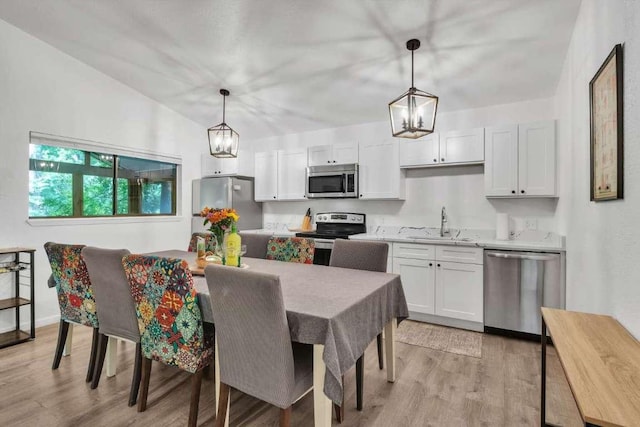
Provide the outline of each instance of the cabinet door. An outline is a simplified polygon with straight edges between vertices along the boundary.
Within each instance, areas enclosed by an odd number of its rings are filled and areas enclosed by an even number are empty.
[[[474,129],[461,131],[451,131],[440,133],[440,163],[457,163],[480,162],[484,161],[484,128],[478,128]]]
[[[515,196],[518,189],[518,125],[508,125],[510,126],[492,127],[485,129],[485,162],[484,166],[485,196]]]
[[[409,311],[411,311],[428,314],[434,314],[434,290],[435,274],[434,261],[399,258],[393,257],[393,273],[400,275]]]
[[[483,322],[483,265],[436,261],[435,306],[435,315],[448,317],[477,322]]]
[[[277,151],[272,151],[270,152],[261,152],[255,154],[255,179],[254,183],[255,189],[255,201],[273,201],[277,199],[277,184],[278,162]]]
[[[436,165],[440,163],[439,145],[440,141],[438,133],[433,133],[417,140],[408,139],[403,139],[400,143],[400,167],[412,167]]]
[[[539,196],[556,196],[556,165],[555,121],[543,121],[539,122],[519,125],[519,144],[518,148],[519,160],[519,189],[520,195]]]
[[[306,175],[307,153],[306,149],[300,149],[296,150],[290,150],[278,151],[277,190],[278,200],[305,200],[305,183]]]
[[[399,150],[398,143],[393,140],[386,140],[378,142],[368,142],[359,144],[359,175],[360,199],[401,199],[405,193],[401,187],[404,183],[401,179],[401,172],[399,166]]]
[[[332,147],[329,145],[324,145],[320,146],[312,146],[307,149],[308,159],[308,166],[313,166],[326,165],[332,163]]]
[[[338,164],[349,164],[358,163],[358,142],[346,142],[344,143],[337,143],[332,146],[333,158],[333,163]]]

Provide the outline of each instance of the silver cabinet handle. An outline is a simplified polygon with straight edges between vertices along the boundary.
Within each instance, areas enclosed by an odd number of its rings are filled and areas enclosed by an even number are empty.
[[[540,261],[547,261],[555,259],[555,255],[537,255],[526,253],[504,253],[488,252],[487,256],[491,257],[507,259],[520,259]]]

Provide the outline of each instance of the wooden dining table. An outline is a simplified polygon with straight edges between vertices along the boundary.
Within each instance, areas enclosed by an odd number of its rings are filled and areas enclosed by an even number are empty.
[[[383,331],[385,336],[385,357],[388,382],[395,382],[395,333],[398,322],[408,317],[408,309],[400,278],[395,274],[249,258],[243,258],[242,263],[250,270],[279,276],[292,341],[313,345],[313,383],[315,391],[322,389],[322,393],[314,392],[314,426],[330,426],[332,417],[332,402],[341,403],[343,391],[341,378],[344,373],[351,368],[373,340]],[[196,267],[196,253],[177,250],[170,250],[147,254],[160,256],[185,259],[189,264],[194,276],[194,285],[198,293],[204,321],[213,322],[214,318],[211,308],[209,292],[203,269]],[[219,397],[219,364],[216,356],[216,411]]]

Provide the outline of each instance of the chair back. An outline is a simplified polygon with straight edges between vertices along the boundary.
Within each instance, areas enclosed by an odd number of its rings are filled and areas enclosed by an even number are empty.
[[[57,293],[61,316],[62,320],[77,323],[95,328],[99,326],[96,310],[96,305],[90,280],[85,263],[81,256],[81,251],[85,245],[73,245],[48,242],[43,245],[49,260]]]
[[[100,333],[126,339],[136,343],[140,342],[140,334],[133,300],[131,294],[129,284],[122,265],[122,258],[131,253],[125,249],[106,249],[94,247],[84,247],[81,252],[91,281],[98,310]]]
[[[290,407],[295,383],[292,344],[281,289],[280,280],[277,276],[220,266],[211,265],[206,267],[205,273],[210,293],[218,345],[220,369],[220,381],[248,394],[282,408]]]
[[[261,234],[257,233],[240,233],[242,244],[246,245],[247,251],[244,256],[252,258],[256,258],[265,259],[267,254],[267,246],[271,237],[270,235]]]
[[[297,237],[271,237],[268,242],[267,249],[266,259],[279,261],[312,264],[315,250],[315,243],[313,239]]]
[[[205,251],[209,251],[214,252],[216,248],[216,242],[215,235],[212,233],[201,232],[197,232],[192,234],[189,245],[188,252],[197,252],[197,238],[201,237],[205,239]]]
[[[357,241],[341,239],[336,239],[332,249],[329,264],[329,266],[380,272],[387,272],[388,244],[383,242],[377,242]]]
[[[186,371],[194,373],[208,364],[213,354],[213,343],[205,342],[202,320],[197,294],[193,286],[192,276],[186,261],[180,259],[138,255],[127,255],[121,260],[134,302],[140,335],[141,350],[144,357],[162,362],[168,365],[176,366]]]

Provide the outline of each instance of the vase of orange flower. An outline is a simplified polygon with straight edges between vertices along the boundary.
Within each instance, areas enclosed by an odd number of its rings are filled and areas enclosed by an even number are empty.
[[[231,231],[232,225],[236,224],[239,218],[239,217],[235,209],[229,208],[221,208],[219,209],[206,207],[200,212],[200,216],[204,218],[203,226],[208,226],[209,232],[210,230],[215,237],[216,243],[216,254],[222,258],[224,253],[224,242],[225,234],[227,234]]]

